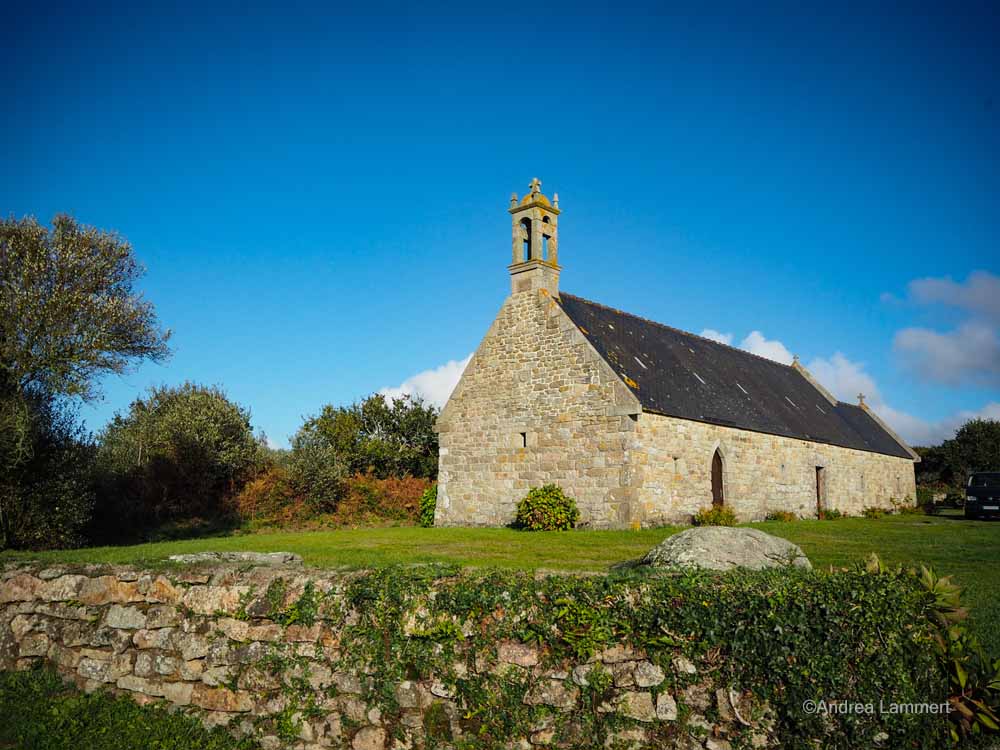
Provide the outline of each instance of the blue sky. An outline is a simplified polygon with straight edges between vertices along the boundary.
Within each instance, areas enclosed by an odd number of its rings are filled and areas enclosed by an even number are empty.
[[[48,221],[58,211],[126,235],[149,270],[142,287],[174,334],[174,358],[104,382],[105,399],[80,410],[94,430],[150,385],[191,380],[219,385],[253,412],[254,424],[280,444],[325,403],[345,403],[382,388],[402,387],[442,399],[468,356],[482,337],[509,289],[509,195],[538,175],[546,193],[560,192],[561,287],[569,292],[783,359],[792,351],[843,399],[861,389],[894,426],[916,443],[943,438],[968,414],[1000,415],[1000,169],[998,14],[987,5],[802,8],[798,5],[738,4],[704,13],[687,6],[514,4],[475,12],[470,5],[284,3],[268,7],[200,3],[152,11],[141,4],[7,7],[0,34],[5,51],[0,210]]]

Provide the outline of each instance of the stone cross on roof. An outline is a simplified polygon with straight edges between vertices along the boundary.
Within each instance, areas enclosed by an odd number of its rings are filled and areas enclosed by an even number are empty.
[[[858,396],[859,405],[861,406],[865,405],[865,394],[863,393],[859,393]]]
[[[541,182],[536,176],[529,185],[529,190],[532,195],[536,194],[540,192]]]

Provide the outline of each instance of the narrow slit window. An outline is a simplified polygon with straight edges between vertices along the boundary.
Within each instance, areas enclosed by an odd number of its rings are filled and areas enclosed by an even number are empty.
[[[527,433],[522,431],[519,435],[520,443],[520,447],[525,448],[527,447]]]

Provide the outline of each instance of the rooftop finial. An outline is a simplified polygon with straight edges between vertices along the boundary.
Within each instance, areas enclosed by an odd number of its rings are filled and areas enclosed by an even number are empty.
[[[516,206],[517,204],[518,197],[516,193],[512,191],[510,199],[510,207],[512,208]]]
[[[554,193],[553,198],[553,205],[556,209],[557,208],[559,207],[559,197],[558,193]]]
[[[865,406],[865,394],[863,393],[859,393],[858,396],[859,406]]]
[[[798,366],[799,364],[799,357],[797,354],[793,354],[793,366]]]
[[[529,185],[529,191],[531,195],[540,194],[541,182],[537,177],[532,179],[531,183]]]

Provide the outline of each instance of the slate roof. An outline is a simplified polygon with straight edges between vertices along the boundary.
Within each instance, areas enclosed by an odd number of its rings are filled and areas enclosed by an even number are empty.
[[[833,404],[800,372],[793,367],[562,292],[558,303],[600,354],[634,392],[646,412],[908,458],[912,455],[860,406],[840,402]]]

